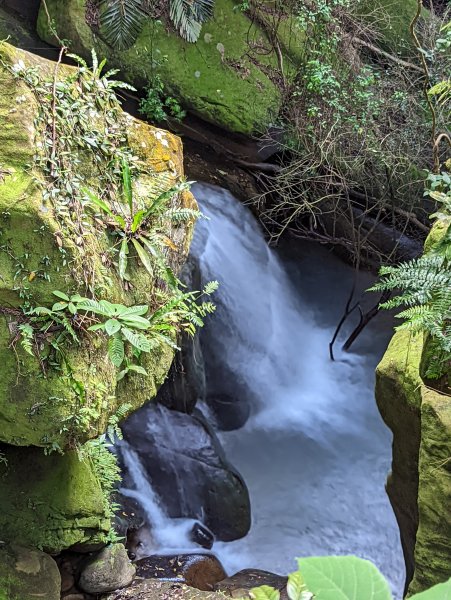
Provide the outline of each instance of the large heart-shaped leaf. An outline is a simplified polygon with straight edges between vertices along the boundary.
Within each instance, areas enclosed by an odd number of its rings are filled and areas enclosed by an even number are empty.
[[[314,594],[315,600],[392,600],[392,596],[386,580],[378,570],[371,562],[352,556],[330,556],[326,557],[319,557],[303,558],[298,560],[299,568],[308,590]]]
[[[415,595],[410,600],[451,600],[451,578],[447,582],[439,584],[434,586],[428,590]]]

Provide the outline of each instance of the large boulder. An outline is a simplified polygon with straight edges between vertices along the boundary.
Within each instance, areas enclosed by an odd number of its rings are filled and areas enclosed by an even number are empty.
[[[48,555],[36,549],[31,549],[14,544],[10,546],[0,545],[0,600],[34,600],[39,597],[48,600],[60,600],[61,577],[56,562]]]
[[[0,523],[1,539],[5,541],[19,541],[27,546],[42,548],[51,553],[57,553],[76,544],[84,545],[101,544],[110,531],[110,522],[109,499],[92,459],[87,455],[83,460],[76,451],[68,451],[63,455],[56,453],[46,456],[41,448],[32,447],[28,448],[2,445],[0,449],[4,462],[0,462]]]
[[[123,415],[132,411],[154,396],[166,375],[173,357],[173,350],[164,343],[141,358],[148,375],[133,375],[117,381],[118,371],[106,357],[108,340],[94,333],[83,335],[80,345],[70,344],[65,347],[62,369],[46,368],[45,362],[27,353],[18,341],[17,331],[23,302],[36,306],[51,306],[55,300],[53,290],[86,295],[84,273],[88,273],[98,298],[127,305],[148,304],[156,282],[138,261],[133,264],[133,286],[124,286],[114,268],[105,269],[105,259],[112,248],[106,231],[96,228],[93,215],[85,214],[84,236],[75,236],[48,201],[45,174],[36,158],[43,145],[38,115],[41,108],[32,87],[13,72],[32,68],[44,78],[76,76],[76,68],[61,65],[55,72],[55,64],[1,42],[0,52],[0,344],[2,363],[0,371],[0,441],[17,445],[32,445],[61,448],[96,437],[105,431],[109,418],[121,409]],[[135,195],[149,204],[157,175],[169,186],[183,175],[182,148],[179,138],[145,124],[120,111],[117,124],[123,131],[122,144],[128,144],[142,165],[142,173],[136,180]],[[87,185],[94,184],[96,168],[92,154],[80,150],[71,166]],[[179,258],[186,254],[190,238],[190,227],[178,227],[174,239],[179,249]],[[101,114],[83,115],[92,119],[92,128],[108,131],[108,123]],[[180,199],[182,206],[196,206],[191,194],[185,192]],[[41,355],[46,355],[46,342],[42,342]]]
[[[406,590],[411,594],[422,591],[440,582],[446,581],[451,575],[451,548],[449,542],[451,535],[451,522],[448,517],[451,503],[451,472],[449,463],[451,432],[451,406],[448,396],[424,384],[420,369],[429,345],[422,335],[412,336],[408,331],[399,331],[394,336],[377,370],[376,391],[377,402],[383,418],[393,433],[393,457],[392,470],[387,483],[387,490],[399,524],[406,565]]]
[[[135,451],[167,513],[171,517],[200,518],[219,540],[228,541],[242,537],[248,532],[250,525],[250,505],[248,492],[244,482],[240,475],[227,461],[218,440],[206,421],[198,411],[190,415],[168,409],[160,405],[148,404],[129,418],[123,425],[124,437]],[[124,487],[133,487],[133,481],[126,471],[124,477]]]
[[[124,545],[119,543],[115,543],[103,549],[97,554],[89,559],[82,569],[78,585],[84,591],[91,594],[99,594],[124,588],[131,584],[135,573],[135,568],[131,563],[129,559]]]
[[[281,81],[284,76],[288,84],[303,59],[303,33],[289,14],[280,15],[265,6],[257,12],[238,10],[236,0],[216,0],[213,19],[204,24],[199,41],[193,45],[185,41],[167,23],[149,20],[132,47],[124,51],[118,51],[105,45],[97,34],[86,23],[86,3],[82,0],[45,0],[48,10],[60,35],[69,40],[72,50],[84,56],[88,56],[92,46],[123,70],[125,78],[139,88],[146,86],[154,78],[155,64],[167,91],[177,97],[187,108],[207,121],[229,131],[242,134],[262,134],[274,123],[280,111],[283,97]],[[409,23],[415,13],[416,0],[366,0],[360,17],[378,29],[384,46],[394,52],[405,46],[409,37]],[[44,41],[56,43],[46,11],[41,7],[38,22],[38,32]],[[89,22],[96,22],[92,12],[94,3],[89,3]]]

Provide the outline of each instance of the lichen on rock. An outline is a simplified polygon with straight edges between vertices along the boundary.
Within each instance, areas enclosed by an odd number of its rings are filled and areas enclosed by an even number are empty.
[[[76,441],[82,443],[103,433],[110,417],[125,406],[131,412],[153,397],[164,379],[173,357],[173,349],[163,344],[141,358],[148,375],[137,375],[118,382],[116,368],[106,359],[107,340],[95,334],[84,335],[80,345],[73,344],[66,346],[63,364],[57,369],[46,368],[45,361],[29,355],[17,341],[20,307],[24,305],[51,306],[54,301],[53,291],[87,294],[82,270],[88,271],[89,280],[102,298],[129,306],[150,303],[155,281],[140,263],[133,265],[133,285],[125,287],[111,264],[105,268],[105,261],[111,253],[111,244],[105,231],[87,227],[81,237],[66,229],[46,196],[46,176],[36,159],[42,145],[40,107],[32,89],[23,78],[15,76],[15,70],[34,69],[43,76],[59,78],[76,76],[76,68],[52,63],[2,43],[0,49],[0,170],[0,311],[0,346],[2,350],[2,366],[0,370],[0,440],[9,444],[42,446],[62,449]],[[145,199],[157,176],[164,177],[169,185],[183,176],[181,143],[177,137],[136,120],[124,113],[121,118],[125,136],[131,150],[144,167],[136,183],[136,193]],[[78,177],[89,182],[97,168],[91,157],[80,152],[75,161]],[[182,260],[188,249],[192,226],[178,227],[173,237],[178,247],[178,261]],[[186,192],[179,198],[182,206],[191,207],[196,205],[190,193]],[[91,125],[97,129],[109,127],[95,115]],[[51,349],[45,340],[39,354],[45,357]],[[87,214],[82,217],[89,225],[95,217]]]
[[[387,491],[399,524],[406,566],[406,591],[411,595],[425,590],[451,577],[451,549],[449,543],[451,535],[451,521],[447,518],[451,501],[451,465],[450,461],[451,405],[447,394],[431,388],[429,381],[424,382],[423,369],[430,351],[431,340],[422,334],[412,335],[407,329],[396,332],[377,370],[376,387],[376,398],[382,417],[393,433],[393,455],[392,470],[387,483]],[[427,251],[447,229],[439,222],[433,229],[425,245]]]

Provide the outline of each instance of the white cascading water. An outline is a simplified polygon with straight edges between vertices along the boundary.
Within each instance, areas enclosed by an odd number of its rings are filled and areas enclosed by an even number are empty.
[[[352,280],[352,270],[320,247],[307,245],[284,252],[283,260],[269,248],[252,214],[227,191],[212,186],[197,184],[192,188],[207,219],[198,222],[191,251],[199,261],[204,281],[216,279],[221,283],[215,298],[219,308],[206,325],[215,348],[203,348],[215,353],[227,368],[228,377],[245,383],[254,400],[253,413],[243,429],[220,434],[228,460],[239,469],[250,490],[253,526],[246,538],[230,543],[216,543],[213,548],[229,572],[254,567],[287,574],[296,568],[295,557],[330,554],[353,554],[372,560],[390,581],[396,598],[401,598],[404,570],[397,525],[383,488],[391,457],[391,437],[381,420],[374,401],[374,369],[390,336],[390,325],[368,327],[359,339],[354,351],[331,363],[327,346],[341,315]],[[193,520],[168,519],[135,453],[126,443],[122,443],[121,452],[135,489],[121,490],[142,504],[153,527],[149,550],[165,553],[200,550],[188,539]]]
[[[253,520],[250,534],[240,541],[214,546],[230,571],[253,567],[284,573],[294,570],[296,556],[330,554],[354,554],[374,561],[389,580],[397,598],[403,585],[404,569],[397,525],[383,487],[391,458],[391,435],[382,422],[374,401],[374,369],[383,352],[391,332],[390,325],[378,323],[367,328],[352,351],[333,362],[329,360],[328,345],[352,284],[352,270],[318,246],[305,246],[304,257],[298,247],[281,261],[275,251],[268,248],[261,231],[250,211],[225,190],[197,183],[192,190],[208,220],[202,220],[197,224],[192,252],[199,260],[204,281],[217,279],[221,285],[217,295],[218,311],[208,322],[209,340],[214,340],[215,350],[237,381],[245,381],[257,402],[253,414],[242,430],[221,434],[227,457],[241,472],[250,490]]]
[[[199,547],[190,540],[190,533],[196,520],[185,518],[173,519],[169,518],[161,504],[160,499],[153,489],[147,473],[144,469],[137,454],[124,439],[118,445],[124,465],[134,485],[134,489],[128,488],[121,488],[120,492],[124,495],[137,500],[144,510],[148,523],[152,524],[152,529],[147,531],[147,535],[142,535],[142,541],[145,545],[142,555],[146,556],[150,554],[177,554],[186,552],[191,553],[199,551]]]

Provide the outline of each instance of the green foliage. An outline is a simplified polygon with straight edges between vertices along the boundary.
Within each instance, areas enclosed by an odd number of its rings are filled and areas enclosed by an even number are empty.
[[[119,50],[130,47],[134,42],[140,33],[148,13],[145,7],[143,0],[101,0],[99,7],[99,15],[100,31],[109,45]]]
[[[298,559],[299,570],[289,576],[287,591],[290,600],[392,600],[392,596],[386,580],[378,570],[371,562],[352,556],[325,556]],[[440,584],[422,593],[413,596],[411,600],[451,600],[451,578],[448,582]],[[280,600],[280,592],[268,586],[262,586],[251,590],[251,597],[255,600]]]
[[[107,199],[102,199],[87,188],[82,189],[91,205],[100,210],[110,218],[108,225],[118,240],[114,245],[118,253],[118,272],[121,279],[130,280],[127,272],[130,250],[134,248],[136,256],[152,277],[158,275],[175,289],[177,282],[163,252],[165,248],[177,249],[171,239],[164,233],[173,223],[177,224],[202,216],[199,211],[187,208],[173,208],[172,203],[173,197],[189,188],[190,183],[182,182],[168,189],[162,189],[161,184],[155,188],[150,204],[136,201],[133,194],[131,171],[127,162],[122,160],[122,198],[118,201],[111,201]]]
[[[420,258],[409,261],[393,267],[385,266],[380,269],[380,280],[369,290],[378,292],[400,290],[402,292],[381,305],[383,309],[405,308],[395,316],[404,322],[396,329],[408,329],[415,334],[422,333],[430,335],[435,346],[434,359],[427,367],[425,375],[431,379],[438,379],[443,375],[451,359],[451,225],[450,221],[451,197],[451,179],[448,173],[444,172],[438,174],[430,174],[428,178],[429,188],[427,193],[443,206],[430,217],[443,222],[445,228],[443,233]]]
[[[141,31],[146,20],[151,17],[149,1],[145,0],[100,0],[98,7],[99,13],[99,24],[100,32],[108,44],[117,49],[126,49],[133,45]],[[213,16],[214,0],[170,0],[169,7],[169,13],[171,21],[182,37],[189,42],[196,42],[199,37],[203,23]]]
[[[187,41],[192,43],[198,40],[202,28],[202,24],[213,16],[214,0],[170,0],[170,16],[174,25],[178,30],[181,36]]]
[[[218,283],[214,281],[207,284],[202,292],[183,292],[175,290],[172,297],[168,300],[153,313],[149,314],[149,307],[145,305],[126,306],[111,303],[106,300],[96,300],[75,295],[69,296],[59,290],[53,293],[60,300],[51,307],[35,307],[28,309],[24,314],[28,321],[19,330],[22,345],[33,353],[33,348],[39,348],[38,340],[46,340],[59,355],[60,359],[64,361],[64,345],[68,340],[80,344],[80,335],[86,332],[102,332],[108,339],[108,357],[113,365],[119,369],[123,366],[116,379],[121,380],[128,372],[147,375],[144,368],[134,363],[133,359],[138,360],[143,352],[148,353],[163,343],[177,349],[175,341],[179,331],[183,330],[193,336],[197,328],[203,326],[205,316],[215,311],[215,305],[208,301],[198,302],[202,296],[210,296],[217,288]],[[77,393],[83,394],[83,390],[78,383]],[[127,354],[127,346],[131,350]]]
[[[182,108],[176,98],[165,94],[164,85],[160,76],[157,73],[153,78],[151,83],[146,89],[146,96],[140,102],[139,112],[152,122],[160,123],[171,118],[181,122],[187,114]]]

